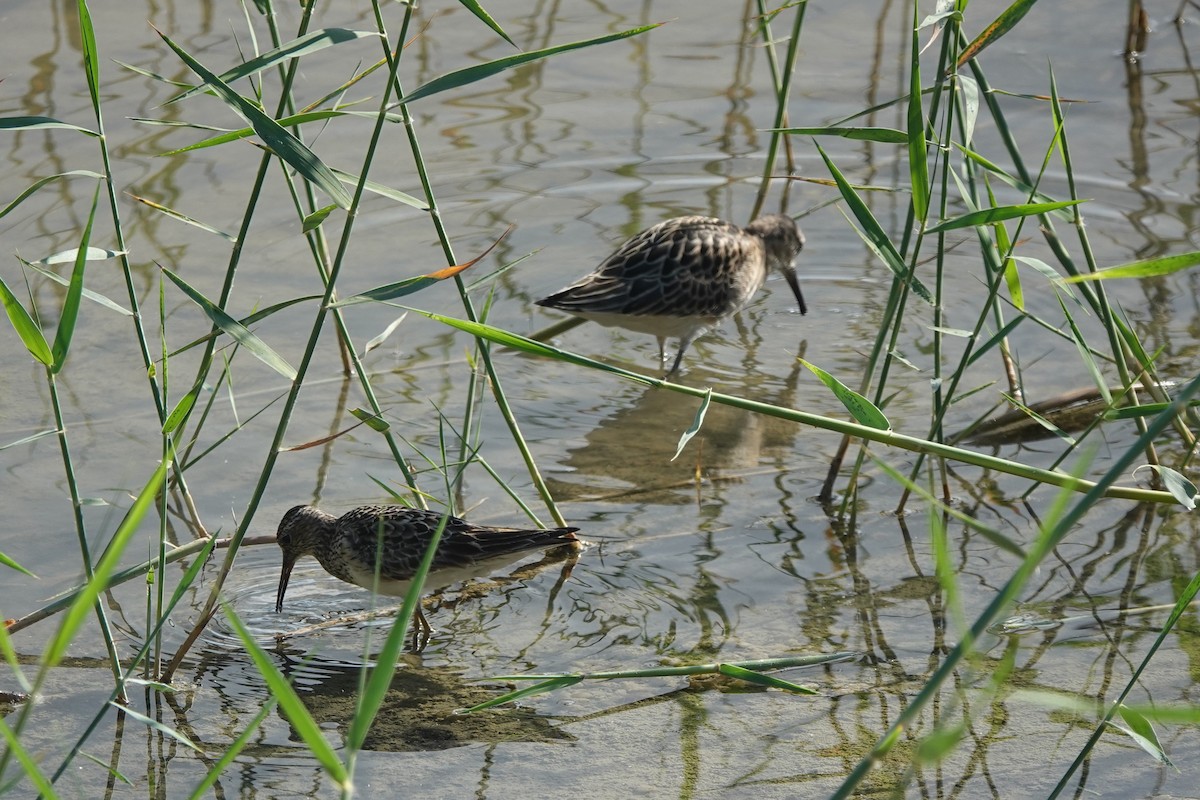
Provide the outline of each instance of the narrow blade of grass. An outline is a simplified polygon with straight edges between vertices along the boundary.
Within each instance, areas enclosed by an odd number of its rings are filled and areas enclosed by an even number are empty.
[[[0,210],[0,219],[3,218],[44,185],[59,179],[74,177],[86,177],[103,180],[104,175],[88,170],[72,170],[42,178],[36,181],[16,198]]]
[[[75,636],[85,617],[96,603],[101,592],[108,587],[110,578],[126,547],[138,528],[144,516],[153,505],[156,497],[163,484],[171,462],[165,458],[159,465],[126,514],[95,568],[92,579],[80,591],[65,614],[59,630],[47,645],[42,661],[43,669],[50,669],[58,664]]]
[[[0,131],[5,130],[63,129],[77,131],[94,137],[100,135],[89,129],[63,122],[49,117],[39,116],[19,116],[17,117],[6,117],[0,118]]]
[[[61,371],[65,363],[73,338],[80,305],[89,244],[99,197],[99,185],[97,185],[88,217],[77,253],[68,291],[63,303],[62,310],[52,350],[54,361],[50,371],[55,374]]]
[[[770,132],[815,136],[836,136],[852,140],[867,141],[890,144],[904,144],[908,141],[906,133],[898,129],[877,127],[859,127],[831,126],[829,127],[804,127],[769,129]]]
[[[187,224],[218,236],[233,244],[237,243],[237,238],[233,235],[220,230],[206,223],[200,221],[146,198],[130,194],[131,199],[182,223]]]
[[[0,717],[0,734],[6,742],[8,750],[18,761],[33,785],[38,789],[39,797],[49,800],[59,797],[54,790],[52,784],[39,767],[36,761],[24,747],[15,732],[9,727],[4,719]]]
[[[677,445],[677,449],[670,461],[674,461],[683,451],[687,444],[701,429],[707,411],[711,403],[712,391],[710,387],[702,400],[691,425],[681,436]]]
[[[2,552],[0,552],[0,564],[20,572],[32,578],[37,579],[36,575],[13,559]]]
[[[508,692],[495,698],[465,709],[461,709],[457,712],[465,714],[488,709],[514,702],[524,698],[553,691],[560,688],[577,684],[583,680],[583,676],[560,676],[547,679],[524,688]]]
[[[515,48],[520,49],[516,44],[482,6],[475,0],[459,0],[460,4],[466,8],[479,19],[507,42]]]
[[[1086,202],[1081,200],[1009,205],[983,209],[949,219],[927,229],[927,233],[932,234],[1017,218],[1035,216]]]
[[[1142,469],[1151,469],[1159,474],[1167,490],[1189,511],[1195,509],[1198,492],[1196,485],[1179,472],[1166,466],[1154,464],[1144,464],[1134,470],[1134,475]]]
[[[169,270],[162,268],[163,272],[186,294],[198,305],[215,325],[240,344],[249,350],[264,363],[289,380],[294,380],[297,372],[287,361],[247,328],[218,307],[196,290]]]
[[[462,87],[515,67],[565,52],[620,40],[641,34],[658,27],[658,24],[651,24],[613,34],[523,53],[498,59],[452,72],[434,79],[404,97],[400,102],[407,103],[444,91]]]
[[[323,731],[292,686],[257,642],[231,607],[227,603],[222,605],[228,621],[267,684],[272,697],[277,703],[297,733],[305,743],[309,751],[341,789],[348,790],[351,786],[351,776],[326,738]]]
[[[170,727],[159,721],[139,713],[126,706],[110,704],[131,718],[172,739],[200,754],[205,755],[204,750],[179,731]]]
[[[913,28],[911,33],[909,91],[906,114],[906,135],[914,217],[918,226],[923,226],[927,218],[930,193],[926,150],[925,123],[921,92],[918,4],[913,3]]]
[[[816,145],[817,149],[854,217],[859,223],[865,241],[895,275],[903,280],[907,277],[912,290],[925,301],[932,304],[933,300],[931,293],[914,275],[908,276],[909,270],[903,259],[869,208],[858,195],[820,145]]]
[[[1141,261],[1102,269],[1092,273],[1073,276],[1061,279],[1065,283],[1075,283],[1084,281],[1151,277],[1162,276],[1200,265],[1200,250],[1192,252]]]
[[[723,663],[718,666],[721,674],[749,683],[770,688],[776,688],[795,693],[809,695],[816,695],[820,693],[806,687],[769,675],[746,669],[735,664]]]
[[[11,324],[26,347],[36,360],[48,367],[54,363],[54,356],[40,328],[22,304],[17,300],[4,281],[0,277],[0,299]]]

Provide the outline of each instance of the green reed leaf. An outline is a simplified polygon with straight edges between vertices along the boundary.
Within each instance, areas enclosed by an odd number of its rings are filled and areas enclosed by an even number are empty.
[[[892,429],[890,423],[884,414],[869,400],[860,394],[852,390],[837,379],[820,368],[801,358],[799,362],[816,375],[834,394],[859,424],[879,430],[888,431]]]
[[[977,36],[960,54],[957,65],[960,69],[970,60],[978,56],[980,52],[998,40],[1012,29],[1024,17],[1038,0],[1016,0]]]
[[[890,144],[907,144],[908,138],[905,132],[897,129],[877,127],[859,127],[831,126],[829,127],[805,127],[768,129],[772,132],[814,136],[836,136],[852,140],[867,141]]]
[[[88,258],[89,244],[99,197],[100,184],[95,189],[92,204],[78,250],[75,257],[73,272],[63,306],[52,351],[54,358],[50,373],[59,373],[65,364],[75,330],[83,287],[84,273]]]
[[[651,24],[613,34],[505,57],[452,72],[434,79],[404,97],[400,102],[407,103],[444,91],[462,87],[515,67],[565,52],[620,40],[644,33],[659,26],[659,24]]]
[[[41,363],[49,367],[54,363],[54,356],[46,339],[40,328],[22,304],[18,301],[2,278],[0,278],[0,300],[3,304],[7,315],[14,329],[31,354]]]
[[[217,76],[222,82],[229,84],[244,77],[255,74],[289,60],[322,50],[334,45],[367,37],[379,37],[379,33],[372,31],[360,31],[338,28],[330,28],[313,31],[245,62]],[[165,101],[163,106],[179,102],[211,88],[205,83],[191,88]]]
[[[321,188],[337,205],[348,209],[352,203],[352,199],[328,167],[317,157],[315,153],[253,103],[235,92],[223,81],[196,60],[155,27],[156,32],[190,69],[202,78],[233,111],[247,121],[267,146],[278,156],[307,180]]]
[[[482,6],[475,0],[459,0],[460,4],[466,8],[474,15],[483,22],[496,33],[515,48],[520,49],[516,44]]]
[[[977,210],[957,217],[948,219],[926,230],[930,234],[987,224],[991,224],[1010,219],[1038,215],[1087,202],[1083,200],[1073,200],[1042,203],[1033,203],[1001,206]]]
[[[1169,274],[1200,265],[1200,250],[1192,252],[1124,264],[1099,270],[1093,273],[1079,275],[1063,278],[1062,282],[1067,284],[1095,280],[1156,277]]]
[[[289,380],[294,380],[297,372],[287,361],[247,328],[213,303],[199,292],[169,270],[162,268],[162,272],[198,305],[215,325],[232,338],[247,349],[264,363]]]

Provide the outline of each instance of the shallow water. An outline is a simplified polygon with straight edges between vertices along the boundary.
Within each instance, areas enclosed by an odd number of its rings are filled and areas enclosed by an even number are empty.
[[[839,440],[832,434],[713,405],[698,439],[670,460],[699,403],[594,372],[498,351],[496,365],[534,455],[565,515],[592,544],[572,570],[504,571],[480,587],[442,592],[427,610],[437,631],[425,653],[407,657],[355,773],[361,797],[403,788],[428,798],[539,796],[584,783],[593,796],[826,796],[919,691],[959,631],[936,579],[925,513],[892,515],[900,489],[870,464],[850,527],[815,500]],[[766,64],[738,5],[661,2],[624,8],[496,2],[486,7],[526,50],[669,19],[649,35],[537,63],[415,105],[419,136],[459,261],[481,252],[511,224],[515,229],[466,281],[528,255],[498,279],[490,323],[529,334],[560,318],[531,302],[590,269],[626,236],[670,216],[698,212],[744,221],[753,201],[773,111]],[[1200,248],[1196,217],[1194,25],[1177,30],[1162,17],[1137,68],[1122,60],[1124,3],[1044,3],[983,59],[994,87],[1045,95],[1048,57],[1068,106],[1068,131],[1092,244],[1101,266]],[[236,231],[259,151],[243,143],[165,159],[156,155],[196,140],[195,132],[132,123],[131,116],[240,124],[212,97],[161,108],[169,91],[112,63],[113,58],[183,81],[189,74],[143,22],[148,18],[206,64],[226,68],[246,44],[240,11],[228,3],[95,9],[109,128],[146,323],[157,331],[158,261],[210,296],[218,294],[229,245],[128,200],[143,195],[228,232]],[[1172,603],[1196,568],[1194,517],[1108,500],[1044,564],[1013,611],[1035,621],[1019,633],[995,634],[910,738],[956,722],[1000,662],[1013,659],[1016,685],[1112,700],[1168,612],[1112,613]],[[785,201],[808,235],[799,268],[810,314],[800,318],[784,283],[772,280],[743,314],[693,344],[681,382],[836,417],[845,411],[795,359],[797,354],[856,385],[890,287],[890,276],[846,223],[827,185],[794,181]],[[297,686],[334,745],[341,743],[362,664],[379,651],[389,618],[363,621],[371,596],[327,577],[311,559],[296,567],[284,615],[273,611],[280,556],[272,545],[244,549],[224,590],[228,601]],[[202,757],[152,729],[110,713],[84,749],[130,779],[107,786],[109,797],[186,796],[269,695],[227,622],[218,616],[188,656],[173,696],[135,696],[131,707],[184,733],[208,753]],[[104,546],[159,457],[158,425],[127,318],[87,303],[60,390],[82,495],[111,503],[83,508],[94,554]],[[909,783],[908,795],[1045,796],[1089,734],[1090,723],[1007,693],[972,711],[968,744]],[[793,124],[823,124],[901,93],[909,7],[811,4],[790,112]],[[426,491],[444,501],[447,482],[417,454],[438,456],[443,425],[460,425],[470,376],[467,337],[412,313],[364,363]],[[0,579],[0,617],[23,617],[78,581],[80,566],[57,442],[49,437],[0,451],[7,553],[39,576]],[[276,423],[283,379],[243,354],[234,361],[234,392],[220,386],[204,444],[242,424],[235,436],[187,472],[204,525],[227,536],[243,516]],[[0,115],[41,114],[92,125],[72,9],[21,1],[0,10],[10,67],[0,88]],[[595,671],[857,651],[857,660],[782,675],[820,691],[813,699],[678,678],[584,684],[477,717],[450,714],[495,692],[482,678],[521,672]],[[251,532],[268,535],[288,506],[313,501],[334,512],[386,498],[373,478],[399,489],[403,482],[379,437],[362,427],[331,443],[282,454]],[[284,188],[274,173],[251,229],[229,312],[237,315],[321,287]],[[414,209],[374,197],[363,204],[340,287],[343,296],[444,266],[427,218]],[[52,771],[105,699],[111,676],[93,623],[43,690],[25,740]],[[1108,287],[1168,377],[1185,380],[1196,374],[1196,272]],[[329,796],[335,790],[278,710],[220,782],[223,797]],[[1102,738],[1081,789],[1117,796],[1189,795],[1194,785],[1195,738],[1182,726],[1159,731],[1180,772],[1158,766],[1117,733]],[[40,192],[0,222],[0,242],[29,260],[76,245],[93,185],[80,177]],[[429,26],[406,50],[405,87],[510,51],[456,4],[422,9]],[[948,468],[957,506],[1024,545],[1056,494],[1044,487],[1023,503],[1024,481],[959,465]],[[342,380],[333,335],[324,336],[284,444],[295,446],[352,426],[362,393]],[[99,166],[94,141],[74,134],[40,131],[1,135],[3,204],[43,175]],[[45,380],[10,331],[0,334],[0,447],[53,426]],[[903,355],[925,371],[898,371],[887,412],[896,430],[923,436],[928,426],[931,310],[910,307]],[[964,525],[951,526],[952,557],[967,619],[980,613],[1016,565],[1012,556]],[[1070,342],[1025,324],[1012,336],[1031,401],[1088,383]],[[1142,679],[1135,703],[1186,704],[1194,693],[1191,632],[1176,630]],[[566,350],[653,374],[657,348],[649,336],[583,325],[554,340]],[[892,149],[829,139],[821,144],[856,184],[906,185],[908,169]],[[491,399],[483,402],[480,455],[548,522]],[[524,522],[520,509],[482,469],[468,470],[460,501],[469,519],[486,525]],[[971,242],[949,252],[947,327],[970,327],[981,288]],[[379,52],[364,44],[353,59],[330,50],[304,60],[298,92],[315,99]],[[1044,102],[1006,97],[1005,110],[1031,164],[1038,164],[1053,132]],[[126,655],[135,650],[145,624],[143,581],[117,588],[107,603]],[[347,170],[360,163],[368,124],[341,119],[316,139],[321,156]],[[254,328],[294,365],[307,335],[312,306],[299,306]],[[420,190],[398,129],[371,178],[415,195]],[[167,339],[177,348],[208,329],[194,304],[167,288]],[[180,645],[215,578],[215,563],[185,599],[167,633],[168,652]],[[109,778],[102,767],[79,758],[59,784],[64,796],[95,796]],[[404,312],[361,304],[347,318],[359,349]],[[104,261],[89,267],[87,288],[127,305],[118,268]],[[420,308],[461,317],[455,290],[442,284],[405,300]],[[1094,473],[1136,438],[1131,423],[1106,425]],[[1047,467],[1062,450],[1054,440],[1001,448],[999,454]],[[55,322],[62,292],[33,273],[29,284],[47,327]],[[998,400],[995,386],[955,406],[948,428],[967,424]],[[51,619],[14,636],[18,654],[35,661],[56,623]],[[1058,300],[1029,272],[1029,312],[1058,320]],[[872,193],[874,214],[898,233],[906,199]],[[186,392],[198,352],[171,360],[172,399]],[[794,141],[801,176],[828,177],[810,141]],[[328,9],[321,25],[370,28],[367,12]],[[967,384],[1003,381],[995,360],[982,359]],[[130,564],[153,556],[153,525],[126,558]],[[906,472],[913,455],[876,446],[874,454]],[[891,787],[900,758],[871,777],[874,790]],[[872,124],[903,127],[903,108],[884,110]],[[24,287],[20,263],[0,265],[9,286]],[[1053,168],[1042,188],[1065,195],[1065,177]],[[1032,228],[1022,254],[1048,258]],[[999,153],[994,131],[982,130],[981,145]],[[767,207],[782,208],[783,187],[774,187]],[[972,32],[987,23],[973,3]],[[180,542],[191,534],[172,516]]]

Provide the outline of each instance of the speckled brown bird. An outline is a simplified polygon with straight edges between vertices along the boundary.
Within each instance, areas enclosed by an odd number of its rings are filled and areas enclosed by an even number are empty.
[[[404,596],[432,538],[445,515],[439,512],[394,505],[357,507],[337,518],[312,506],[294,506],[282,517],[276,536],[283,558],[275,611],[281,612],[290,575],[298,558],[312,554],[328,573],[346,582],[391,596]],[[479,526],[449,515],[423,588],[432,590],[487,573],[531,553],[562,545],[581,546],[574,527],[547,529],[510,529]],[[418,604],[413,624],[422,638],[427,639],[432,629]]]
[[[712,217],[688,216],[663,221],[629,239],[592,273],[536,303],[600,323],[654,335],[658,342],[660,359],[665,362],[664,347],[666,338],[680,339],[679,351],[667,376],[675,373],[689,344],[705,331],[743,308],[762,286],[770,269],[780,270],[795,295],[801,315],[807,311],[793,264],[804,245],[804,238],[792,217],[769,213],[744,227]]]

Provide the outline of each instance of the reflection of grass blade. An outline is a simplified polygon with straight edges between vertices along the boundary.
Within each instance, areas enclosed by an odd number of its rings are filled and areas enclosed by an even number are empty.
[[[64,301],[53,347],[54,362],[51,368],[52,374],[62,371],[73,337],[81,300],[82,289],[90,239],[99,197],[99,184],[95,189],[92,204],[77,253],[67,294]]]
[[[408,103],[444,91],[465,86],[517,66],[549,57],[560,53],[628,38],[656,28],[659,24],[651,24],[609,35],[510,56],[455,71],[434,79],[404,97],[401,102]]]
[[[307,180],[321,188],[342,208],[350,208],[352,199],[328,167],[306,146],[253,103],[238,94],[164,34],[154,29],[171,49],[224,100],[226,104],[240,116],[248,121],[265,144],[288,165],[295,169]]]
[[[292,366],[251,331],[214,304],[199,292],[169,270],[163,268],[162,271],[186,294],[197,303],[213,323],[232,338],[245,347],[266,364],[289,380],[294,380],[297,373]]]
[[[687,444],[701,430],[705,416],[711,402],[711,398],[712,392],[710,388],[706,393],[697,411],[692,424],[681,436],[677,445],[677,450],[670,460],[673,461],[680,455]]]

